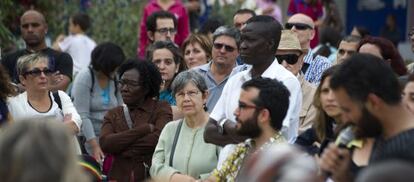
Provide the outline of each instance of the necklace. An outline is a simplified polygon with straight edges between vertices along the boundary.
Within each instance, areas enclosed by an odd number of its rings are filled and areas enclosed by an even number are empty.
[[[247,139],[245,142],[238,144],[235,150],[225,161],[222,166],[219,170],[215,169],[212,174],[217,179],[215,180],[219,182],[226,181],[234,182],[239,171],[244,160],[248,154],[248,153],[253,147],[253,143],[255,142],[251,139]],[[269,146],[273,144],[285,143],[286,141],[282,135],[281,132],[276,132],[269,140],[269,141],[264,144],[257,150],[253,153],[256,153],[265,149]]]

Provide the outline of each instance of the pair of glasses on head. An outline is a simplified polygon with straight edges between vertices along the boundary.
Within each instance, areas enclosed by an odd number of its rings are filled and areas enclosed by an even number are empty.
[[[190,98],[194,98],[196,96],[201,92],[197,90],[189,90],[191,91],[187,91],[177,92],[175,95],[176,99],[183,99],[185,96],[186,95],[190,97]]]
[[[237,48],[235,48],[231,46],[220,43],[214,43],[213,45],[215,49],[216,49],[220,50],[224,47],[227,52],[232,52]]]
[[[284,55],[276,55],[276,57],[278,61],[279,64],[282,64],[283,60],[284,61],[289,64],[292,65],[297,63],[299,56],[295,54],[286,54]]]
[[[125,86],[130,87],[139,87],[141,84],[139,82],[128,80],[124,80],[122,79],[118,81],[119,86],[121,87]]]
[[[178,31],[174,28],[162,28],[155,30],[161,34],[167,34],[169,31],[170,34],[174,34]]]
[[[313,27],[307,24],[301,23],[286,23],[285,25],[285,29],[289,29],[289,30],[293,28],[294,27],[296,28],[294,29],[300,30],[313,29]]]
[[[29,75],[31,75],[37,77],[41,75],[42,73],[46,76],[49,76],[53,74],[54,72],[51,70],[47,68],[42,70],[38,68],[35,68],[29,71],[24,72],[23,74],[24,76]]]

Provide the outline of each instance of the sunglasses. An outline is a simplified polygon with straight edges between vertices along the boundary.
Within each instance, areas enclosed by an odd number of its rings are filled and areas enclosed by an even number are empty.
[[[223,44],[219,43],[215,43],[213,44],[214,48],[215,48],[220,50],[224,47],[227,52],[232,52],[236,49],[235,48],[228,45]]]
[[[162,29],[157,29],[156,31],[162,34],[167,34],[169,32],[172,34],[174,34],[178,31],[174,28],[160,28]]]
[[[301,30],[312,29],[314,28],[310,26],[310,25],[302,23],[286,23],[285,25],[285,29],[292,29],[293,25],[297,30]]]
[[[24,74],[24,76],[29,75],[31,75],[37,77],[41,75],[43,73],[44,75],[49,76],[53,74],[53,71],[49,69],[40,70],[39,68],[35,68],[35,69],[28,71],[24,72],[23,76]]]
[[[295,54],[286,54],[284,55],[276,55],[276,57],[278,61],[279,65],[280,64],[284,61],[285,61],[289,64],[292,65],[297,63],[299,56]]]

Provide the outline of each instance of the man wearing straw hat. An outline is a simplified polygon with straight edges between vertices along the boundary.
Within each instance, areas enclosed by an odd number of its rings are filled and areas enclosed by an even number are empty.
[[[299,124],[299,129],[298,133],[300,134],[310,127],[312,123],[311,120],[315,117],[316,113],[316,108],[312,105],[314,94],[315,96],[316,87],[314,86],[306,80],[305,80],[303,72],[301,70],[304,64],[303,58],[307,53],[309,49],[302,49],[298,38],[295,33],[290,30],[282,30],[281,38],[279,46],[276,53],[276,57],[279,63],[279,64],[283,65],[286,69],[293,73],[298,79],[300,83],[302,91],[302,104],[300,113]]]

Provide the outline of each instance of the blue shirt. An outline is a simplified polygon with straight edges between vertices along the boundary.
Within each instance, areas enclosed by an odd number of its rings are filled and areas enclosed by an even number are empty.
[[[208,109],[209,114],[213,109],[221,95],[223,89],[228,79],[228,78],[237,73],[247,69],[249,66],[245,64],[237,66],[236,64],[232,71],[221,83],[217,83],[215,80],[213,75],[211,71],[211,67],[212,61],[210,61],[210,62],[192,69],[196,71],[203,76],[207,84],[209,95],[206,105]]]
[[[159,96],[159,100],[161,101],[165,101],[169,103],[170,105],[174,106],[176,105],[176,101],[172,94],[173,93],[169,90],[168,89],[161,91]]]

